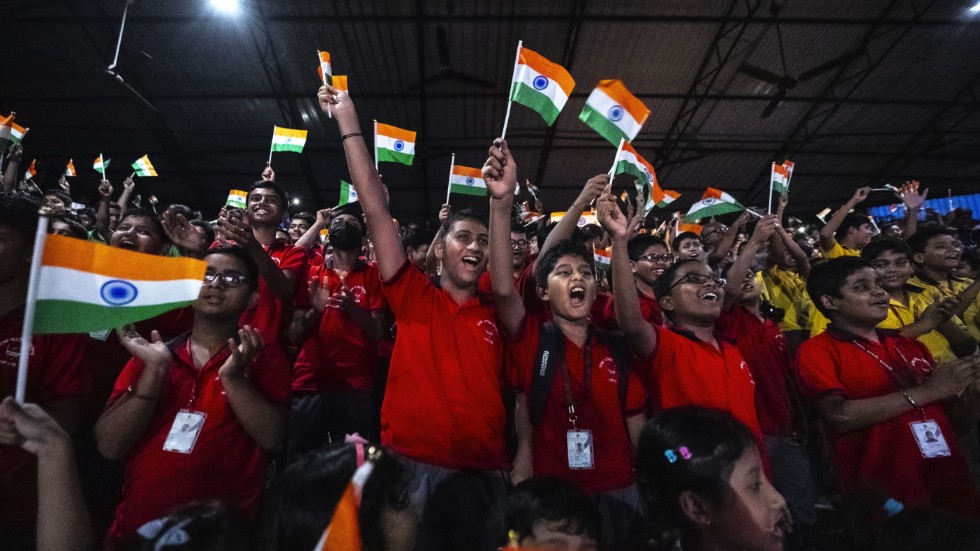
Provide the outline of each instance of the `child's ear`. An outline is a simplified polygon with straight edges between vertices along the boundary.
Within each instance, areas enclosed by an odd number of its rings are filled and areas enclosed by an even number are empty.
[[[635,274],[636,272],[636,262],[632,261],[630,261],[631,269],[632,273]]]
[[[921,265],[924,261],[924,253],[917,252],[913,252],[912,259],[913,263]]]
[[[435,255],[437,259],[442,260],[444,253],[445,244],[443,240],[437,240],[434,246],[435,248]]]
[[[667,311],[673,311],[673,306],[671,297],[669,296],[662,297],[658,299],[661,309]]]
[[[548,296],[547,289],[540,286],[536,286],[536,293],[539,299],[546,302],[550,300]]]
[[[252,309],[256,307],[259,301],[260,295],[258,291],[253,291],[250,295],[248,303],[246,310]]]
[[[828,310],[836,310],[836,298],[829,295],[822,295],[820,298],[821,303],[824,308]]]
[[[691,491],[684,491],[678,497],[678,501],[681,509],[687,518],[696,524],[703,526],[711,525],[710,505],[703,497]]]

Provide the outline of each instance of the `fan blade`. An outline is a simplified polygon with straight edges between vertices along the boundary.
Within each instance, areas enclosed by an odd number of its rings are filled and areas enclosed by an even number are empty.
[[[752,77],[774,85],[778,85],[783,82],[785,76],[778,75],[769,71],[747,63],[744,63],[737,68],[737,71],[748,75]]]
[[[772,98],[760,116],[760,118],[768,118],[785,97],[788,91],[787,89],[781,88]]]
[[[862,49],[858,49],[833,59],[817,66],[801,74],[798,79],[799,82],[804,82],[830,71],[835,68],[846,64],[864,53]]]
[[[440,65],[443,67],[447,67],[451,66],[450,50],[449,50],[447,34],[445,27],[441,26],[436,26],[436,42]]]
[[[449,78],[452,78],[463,83],[469,84],[489,89],[494,88],[495,84],[491,81],[474,76],[464,73],[455,73]]]
[[[118,73],[114,73],[110,71],[106,72],[112,76],[133,95],[145,105],[154,112],[158,113],[157,109],[154,105],[132,86],[123,80],[123,78]]]

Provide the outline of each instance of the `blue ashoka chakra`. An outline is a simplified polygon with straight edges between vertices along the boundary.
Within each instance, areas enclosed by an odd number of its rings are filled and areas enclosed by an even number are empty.
[[[465,184],[468,186],[473,186],[475,183],[475,179],[471,177],[469,177],[465,180]]]
[[[608,109],[608,117],[611,121],[616,122],[620,121],[624,115],[624,109],[619,105],[614,105]]]
[[[532,86],[537,90],[543,90],[548,87],[549,83],[549,79],[543,76],[539,75],[540,76],[535,77],[532,82]]]
[[[405,147],[404,141],[399,140],[394,143],[394,150],[399,152],[403,150]]]
[[[712,205],[717,200],[714,198],[709,198],[711,197],[703,199],[703,203],[705,206]]]
[[[138,289],[132,284],[126,281],[120,280],[110,280],[102,285],[100,291],[100,295],[103,301],[112,306],[123,306],[132,302],[138,297]]]

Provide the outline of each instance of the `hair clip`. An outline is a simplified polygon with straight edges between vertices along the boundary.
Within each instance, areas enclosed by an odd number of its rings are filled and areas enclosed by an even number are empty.
[[[887,516],[892,517],[898,514],[904,509],[904,505],[900,502],[890,497],[883,505],[883,509]]]
[[[675,463],[677,460],[677,456],[674,452],[673,450],[669,449],[664,452],[664,454],[670,463]]]
[[[380,459],[382,455],[382,448],[375,446],[370,446],[367,450],[367,454],[368,460],[374,462]]]
[[[675,463],[678,458],[678,454],[686,461],[691,459],[694,456],[686,446],[680,446],[675,453],[675,450],[669,449],[665,450],[664,454],[667,459],[670,463]]]
[[[147,540],[156,540],[153,547],[154,551],[160,551],[166,547],[183,545],[190,542],[190,536],[184,529],[191,521],[191,519],[185,519],[168,527],[167,525],[172,520],[168,517],[164,517],[149,521],[143,525],[137,530],[137,534],[141,537]]]
[[[692,454],[686,446],[681,446],[678,451],[679,451],[684,460],[689,460],[692,458]]]

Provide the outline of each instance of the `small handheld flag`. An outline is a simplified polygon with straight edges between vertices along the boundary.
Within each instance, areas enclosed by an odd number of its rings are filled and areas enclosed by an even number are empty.
[[[73,177],[77,175],[76,170],[73,164],[73,160],[71,158],[68,162],[64,175],[67,177]]]
[[[319,68],[318,72],[324,85],[331,84],[332,72],[331,60],[329,52],[323,51],[318,51]]]
[[[27,170],[25,171],[24,180],[32,180],[37,174],[36,165],[35,167],[36,160],[32,160]]]
[[[145,155],[135,161],[131,165],[135,172],[135,175],[143,177],[152,177],[159,176],[149,159],[147,154]]]
[[[450,193],[478,196],[488,196],[488,191],[480,169],[458,165],[451,163],[451,168],[446,202],[448,203]],[[455,157],[453,154],[453,161]]]
[[[331,78],[333,79],[332,86],[338,91],[349,91],[348,84],[348,77],[345,75],[335,75]]]
[[[292,129],[274,126],[274,131],[270,151],[268,163],[271,164],[272,152],[289,152],[302,153],[307,139],[308,130]]]
[[[551,61],[537,53],[522,46],[519,41],[503,130],[500,137],[505,137],[512,103],[517,102],[539,113],[546,123],[551,126],[566,103],[575,85],[575,81],[564,67]]]
[[[105,169],[109,166],[110,160],[108,159],[104,159],[102,153],[95,160],[93,164],[93,169],[101,173],[105,180]]]
[[[337,206],[343,206],[358,201],[357,193],[353,186],[348,181],[341,180],[340,193],[339,201]]]
[[[595,267],[598,269],[609,269],[611,266],[611,262],[612,252],[611,248],[605,248],[593,246]]]
[[[225,206],[228,207],[245,209],[247,206],[247,192],[240,190],[230,190]]]
[[[634,149],[630,144],[625,142],[625,138],[620,138],[619,142],[620,146],[615,157],[611,173],[612,177],[619,174],[627,174],[636,179],[636,188],[641,189],[643,185],[657,182],[654,167]]]
[[[629,142],[635,138],[649,115],[650,111],[643,103],[627,90],[624,84],[620,80],[601,80],[586,101],[585,107],[579,116],[580,120],[590,127],[614,145],[618,144],[621,138]]]
[[[701,199],[693,205],[684,217],[688,221],[720,215],[745,210],[745,207],[740,204],[730,195],[722,191],[708,187]]]
[[[375,122],[375,152],[376,162],[395,162],[407,165],[412,165],[415,153],[416,132],[381,123]]]
[[[14,122],[15,114],[13,112],[0,123],[0,155],[5,155],[9,147],[21,142],[23,138],[29,130],[29,128],[23,127]]]

